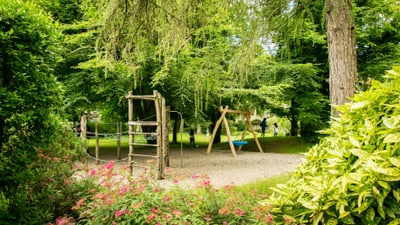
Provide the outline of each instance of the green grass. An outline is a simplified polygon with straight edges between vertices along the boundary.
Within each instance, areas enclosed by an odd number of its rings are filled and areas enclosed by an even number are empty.
[[[292,137],[280,136],[276,137],[270,136],[265,137],[258,137],[259,142],[264,152],[281,153],[295,154],[296,153],[303,153],[307,151],[313,144],[304,142],[302,138],[298,137]],[[116,144],[117,142],[115,138],[100,138],[99,141],[100,151],[104,153],[116,152]],[[247,135],[245,140],[249,143],[242,147],[242,151],[259,151],[255,141],[253,135]],[[195,137],[196,145],[198,145],[198,148],[207,148],[209,143],[210,137],[205,135],[196,135]],[[227,136],[222,134],[221,139],[221,143],[217,144],[213,144],[212,149],[225,149],[229,148]],[[172,135],[170,135],[170,148],[181,148],[181,137],[178,133],[177,143],[172,143]],[[124,136],[121,140],[121,151],[128,151],[128,136]],[[182,146],[185,148],[189,147],[189,135],[185,133],[186,134],[182,134]],[[95,147],[95,138],[90,138],[88,144],[88,150],[92,152]],[[236,140],[240,139],[240,135],[234,136],[231,139]]]
[[[254,191],[262,195],[269,195],[273,193],[272,187],[276,187],[279,184],[284,183],[291,177],[290,173],[285,174],[265,179],[262,179],[235,187],[235,191],[245,193],[250,193]]]

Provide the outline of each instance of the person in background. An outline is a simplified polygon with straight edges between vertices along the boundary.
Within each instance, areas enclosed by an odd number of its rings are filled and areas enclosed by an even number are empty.
[[[192,128],[190,131],[190,146],[196,147],[195,146],[194,130]]]
[[[274,123],[274,136],[278,136],[278,133],[279,131],[277,123]]]
[[[261,121],[260,125],[262,133],[261,132],[261,137],[264,137],[265,135],[265,131],[267,126],[266,122],[266,118],[265,118]]]

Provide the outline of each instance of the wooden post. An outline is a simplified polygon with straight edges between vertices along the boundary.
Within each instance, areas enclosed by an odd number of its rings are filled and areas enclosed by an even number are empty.
[[[163,109],[163,113],[164,119],[163,117],[164,137],[164,142],[163,140],[164,146],[163,145],[164,150],[164,156],[165,166],[168,167],[170,166],[169,155],[169,137],[170,119],[170,108],[169,106],[165,106],[165,98],[163,98],[163,107],[165,107],[164,111]]]
[[[87,116],[86,114],[82,116],[81,115],[81,120],[80,124],[81,128],[81,135],[80,133],[81,138],[85,138],[86,140],[87,134]]]
[[[235,148],[233,144],[231,135],[229,125],[227,120],[225,116],[224,116],[223,120],[225,127],[228,140],[229,145],[232,153],[234,157],[236,157],[236,153]]]
[[[120,160],[121,160],[121,155],[120,153],[121,149],[121,145],[120,140],[121,134],[120,121],[117,121],[116,129],[117,133],[117,159]]]
[[[261,146],[257,137],[257,134],[252,125],[250,120],[251,116],[251,114],[252,114],[254,110],[252,110],[251,113],[246,116],[246,125],[247,123],[250,128],[252,133],[253,133],[254,139],[258,148],[261,153],[263,153],[263,150]]]
[[[96,119],[95,130],[95,141],[96,139],[95,147],[95,151],[96,163],[98,164],[100,163],[99,158],[99,142],[98,127],[98,118]]]
[[[212,145],[216,134],[218,129],[222,122],[228,109],[228,106],[227,106],[224,108],[223,109],[221,105],[219,111],[221,112],[221,116],[220,117],[217,121],[213,130],[208,146],[207,150],[207,154],[210,154],[211,152]]]
[[[161,101],[162,101],[160,97],[161,96],[155,89],[153,92],[155,99],[156,116],[157,122],[157,164],[158,168],[157,179],[159,180],[163,178],[163,161],[164,161],[162,157],[163,157],[162,147],[163,143],[162,139],[163,139],[162,133],[163,133],[161,121],[162,120],[161,105],[162,104]]]
[[[210,154],[212,145],[217,131],[223,120],[225,126],[229,145],[232,153],[235,158],[236,156],[236,152],[233,143],[230,131],[228,122],[225,116],[227,112],[228,113],[231,113],[240,114],[244,115],[246,119],[244,131],[242,134],[241,141],[244,141],[246,134],[248,128],[250,128],[254,136],[254,138],[260,152],[264,152],[263,151],[259,142],[257,138],[257,135],[250,121],[251,115],[252,114],[254,110],[250,112],[243,111],[237,110],[232,110],[228,109],[228,106],[224,107],[226,108],[220,107],[219,110],[221,112],[221,116],[216,123],[211,137],[210,140],[207,151],[207,154]],[[240,151],[242,147],[241,144],[238,148],[238,151]]]
[[[133,173],[133,164],[132,166],[133,160],[133,155],[132,155],[134,151],[133,141],[134,139],[134,132],[133,125],[129,122],[133,121],[133,99],[129,97],[131,97],[133,93],[131,90],[128,94],[128,116],[129,138],[129,146],[128,161],[130,168],[130,175],[134,174]]]

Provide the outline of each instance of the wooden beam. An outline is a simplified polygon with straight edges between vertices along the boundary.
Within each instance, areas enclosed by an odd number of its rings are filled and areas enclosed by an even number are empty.
[[[207,150],[207,154],[210,154],[211,152],[212,145],[215,138],[215,136],[219,127],[221,124],[227,112],[228,108],[228,106],[226,106],[224,110],[222,107],[219,108],[220,113],[221,112],[222,112],[220,117],[217,121],[215,125],[211,136],[210,139]],[[221,110],[222,108],[223,110]]]
[[[254,129],[251,123],[250,119],[250,115],[247,115],[246,118],[246,122],[250,128],[253,134],[254,138],[254,139],[259,150],[259,151],[263,153],[263,150],[258,140],[257,135],[257,134]]]
[[[225,127],[228,140],[229,145],[233,156],[236,157],[236,153],[235,148],[233,144],[231,135],[229,125],[227,120],[225,116],[223,119],[223,120]]]
[[[226,108],[228,107],[227,105],[225,109],[221,107],[220,107],[219,111],[222,112],[224,110],[226,110],[227,113],[241,114],[245,115],[249,115],[250,113],[250,112],[238,110],[231,110]]]

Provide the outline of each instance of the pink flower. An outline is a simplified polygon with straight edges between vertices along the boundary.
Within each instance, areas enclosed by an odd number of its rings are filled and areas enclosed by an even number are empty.
[[[265,217],[264,221],[268,224],[271,223],[272,223],[273,219],[273,215],[269,214]]]
[[[173,182],[175,184],[179,183],[179,180],[178,179],[174,179]]]
[[[162,199],[162,200],[164,203],[170,201],[171,199],[172,198],[168,195],[165,195]]]
[[[236,215],[240,216],[244,216],[245,214],[245,212],[240,209],[237,209],[235,213]]]
[[[94,175],[98,172],[97,171],[96,169],[92,169],[88,175],[89,177]]]
[[[192,175],[192,179],[197,179],[201,177],[198,175]]]
[[[127,187],[126,186],[124,186],[122,187],[121,188],[119,191],[119,195],[121,196],[124,195],[127,191]]]
[[[67,225],[68,223],[68,219],[64,217],[58,217],[56,220],[56,224],[59,225]]]
[[[120,210],[118,210],[115,212],[115,216],[114,214],[115,219],[118,219],[120,216],[124,214],[124,211]]]
[[[206,223],[207,222],[210,222],[211,220],[211,215],[209,214],[207,214],[205,218]]]
[[[114,165],[114,162],[113,161],[109,161],[105,166],[106,169],[112,169]]]
[[[72,207],[73,210],[77,210],[78,209],[82,206],[84,205],[84,200],[85,202],[86,198],[83,198],[81,199],[77,202],[75,206]]]
[[[173,214],[177,216],[182,216],[182,212],[179,210],[173,210]]]
[[[223,221],[223,225],[227,225],[228,224],[227,221]]]
[[[211,184],[210,180],[204,180],[203,182],[203,186],[209,186]]]
[[[149,221],[153,221],[156,217],[156,215],[152,213],[148,215],[147,220]]]

